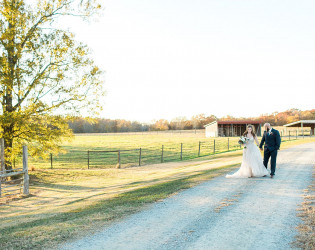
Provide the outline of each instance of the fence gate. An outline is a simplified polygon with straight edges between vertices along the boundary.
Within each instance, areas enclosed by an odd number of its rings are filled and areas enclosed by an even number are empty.
[[[4,164],[4,141],[5,140],[1,139],[1,160],[0,183],[0,197],[13,196],[11,195],[21,194],[23,188],[23,194],[28,195],[29,193],[29,185],[28,164],[28,157],[27,146],[23,146],[23,167],[21,168],[17,168],[9,170],[6,170]]]

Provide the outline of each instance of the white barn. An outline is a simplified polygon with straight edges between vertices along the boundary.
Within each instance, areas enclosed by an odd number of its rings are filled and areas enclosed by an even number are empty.
[[[261,137],[261,121],[249,120],[234,120],[224,121],[226,120],[218,121],[218,120],[210,123],[204,126],[205,128],[205,133],[206,137],[227,137],[240,136],[245,132],[247,125],[251,124],[252,125],[254,126],[256,134]]]

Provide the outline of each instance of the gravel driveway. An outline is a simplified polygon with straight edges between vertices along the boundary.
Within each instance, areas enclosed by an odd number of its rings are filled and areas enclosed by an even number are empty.
[[[204,249],[291,249],[290,243],[294,240],[296,232],[295,227],[301,222],[296,216],[296,209],[302,201],[302,192],[311,182],[313,167],[315,163],[315,143],[309,143],[290,148],[279,152],[276,175],[274,179],[266,178],[227,179],[223,176],[213,179],[152,205],[148,209],[128,217],[124,221],[114,224],[100,232],[77,241],[65,244],[61,249]]]

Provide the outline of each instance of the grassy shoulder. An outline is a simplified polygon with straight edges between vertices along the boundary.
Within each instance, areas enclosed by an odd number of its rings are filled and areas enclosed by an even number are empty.
[[[16,221],[9,226],[1,226],[0,249],[16,248],[23,249],[38,249],[55,247],[66,240],[78,238],[94,232],[100,228],[120,219],[130,214],[140,211],[150,204],[170,196],[181,190],[186,189],[219,175],[226,173],[233,167],[236,167],[240,164],[233,164],[207,170],[197,171],[193,174],[186,176],[136,189],[134,190],[121,193],[110,198],[101,198],[96,202],[91,203],[84,205],[81,203],[67,211],[49,214],[45,214],[44,216],[28,215],[28,220],[24,218],[24,222]]]
[[[197,161],[176,162],[121,169],[66,170],[62,169],[46,170],[38,170],[30,173],[31,183],[31,196],[11,202],[1,201],[0,212],[0,249],[33,249],[52,248],[70,239],[80,238],[88,233],[92,233],[103,227],[145,208],[150,204],[170,196],[184,189],[188,188],[215,177],[226,173],[240,166],[242,151],[235,151],[212,156],[202,157]],[[282,144],[282,149],[303,143],[315,141],[315,139],[309,139],[289,141]]]
[[[297,227],[298,231],[298,235],[296,237],[296,241],[292,245],[301,249],[315,249],[315,205],[314,207],[315,201],[315,170],[314,168],[313,175],[313,180],[311,185],[305,190],[304,191],[304,199],[298,210],[299,210],[298,216],[302,219],[302,223]]]

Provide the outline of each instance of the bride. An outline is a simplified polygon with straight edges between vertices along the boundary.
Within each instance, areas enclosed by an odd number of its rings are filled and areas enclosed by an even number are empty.
[[[246,145],[243,150],[243,158],[241,166],[239,170],[233,174],[231,175],[226,175],[226,178],[240,178],[257,177],[261,177],[265,176],[269,174],[267,170],[263,164],[263,160],[262,159],[261,154],[258,148],[259,143],[256,135],[254,131],[254,127],[252,125],[248,125],[246,130],[243,135],[243,136],[248,138],[248,140],[245,145]],[[254,142],[256,142],[257,146],[256,146]]]

